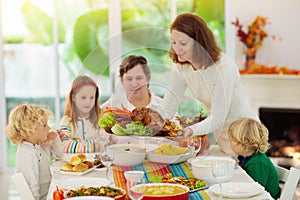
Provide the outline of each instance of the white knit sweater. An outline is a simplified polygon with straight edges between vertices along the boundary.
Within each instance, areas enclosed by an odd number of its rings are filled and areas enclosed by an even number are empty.
[[[168,88],[163,101],[163,113],[164,117],[171,118],[176,112],[179,104],[182,100],[186,89],[189,87],[194,97],[205,104],[208,110],[209,114],[207,118],[201,122],[190,126],[194,135],[201,135],[211,133],[213,132],[217,142],[221,149],[227,154],[232,154],[232,152],[228,138],[227,131],[228,125],[235,120],[241,117],[248,117],[258,120],[258,118],[251,107],[245,94],[244,94],[237,65],[235,64],[233,60],[223,53],[220,60],[206,69],[200,69],[195,71],[190,65],[175,65]]]

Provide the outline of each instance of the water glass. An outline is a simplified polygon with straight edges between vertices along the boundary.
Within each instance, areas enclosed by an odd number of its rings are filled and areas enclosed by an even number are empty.
[[[229,167],[227,163],[220,161],[216,161],[212,163],[212,174],[214,178],[218,181],[219,185],[219,195],[218,199],[221,200],[222,198],[222,183],[224,179],[228,176],[228,167]]]
[[[113,181],[113,176],[111,171],[111,167],[114,159],[114,154],[113,150],[111,154],[110,154],[106,151],[100,153],[100,159],[103,164],[106,168],[106,180],[107,178],[110,182],[111,184]]]
[[[129,196],[131,200],[141,200],[144,196],[144,195],[146,188],[144,184],[145,183],[144,176],[144,172],[142,171],[127,171],[123,173],[126,179],[126,184],[128,195]]]

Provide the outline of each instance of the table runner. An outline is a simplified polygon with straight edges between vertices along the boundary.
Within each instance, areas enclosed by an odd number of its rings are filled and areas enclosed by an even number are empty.
[[[124,172],[126,171],[135,170],[140,170],[145,172],[145,181],[148,182],[152,182],[153,177],[161,175],[162,176],[168,173],[172,173],[173,176],[182,176],[186,178],[193,178],[191,171],[190,171],[185,163],[171,164],[167,165],[167,164],[148,162],[150,161],[145,160],[142,164],[134,166],[126,166],[128,167],[120,166],[113,166],[114,181],[115,181],[116,186],[122,188],[126,191],[126,180],[124,176]],[[201,190],[200,191],[194,192],[189,194],[189,200],[208,200],[210,199],[206,193],[205,191]]]

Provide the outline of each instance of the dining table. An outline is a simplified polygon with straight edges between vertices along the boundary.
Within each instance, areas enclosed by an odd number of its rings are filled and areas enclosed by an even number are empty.
[[[144,162],[138,165],[134,166],[112,166],[113,178],[113,183],[109,182],[111,181],[104,182],[119,188],[123,188],[126,192],[126,180],[124,176],[125,171],[135,170],[139,170],[144,171],[146,181],[151,182],[155,176],[162,176],[170,172],[174,176],[182,176],[186,178],[193,178],[193,174],[191,168],[189,160],[179,163],[173,164],[157,163],[144,160]],[[67,173],[62,173],[61,169],[63,165],[67,162],[63,159],[54,161],[52,165],[52,178],[48,193],[47,200],[52,200],[52,195],[56,188],[57,187],[65,190],[68,189],[68,184],[73,183],[84,184],[88,180],[92,181],[97,180],[105,180],[106,174],[106,169],[104,168],[96,169],[92,170],[88,173],[80,175],[69,174]],[[208,183],[209,187],[189,194],[189,200],[211,200],[218,199],[217,195],[209,189],[214,183]],[[237,164],[234,170],[233,175],[229,183],[255,183],[254,180],[239,166]],[[210,156],[226,156],[220,149],[217,145],[211,145],[207,150],[203,152],[203,156],[209,155]],[[242,198],[240,199],[246,200],[271,200],[273,199],[269,193],[265,189],[264,191],[254,196]],[[223,199],[228,200],[232,198],[223,197]],[[235,197],[234,200],[239,199]]]

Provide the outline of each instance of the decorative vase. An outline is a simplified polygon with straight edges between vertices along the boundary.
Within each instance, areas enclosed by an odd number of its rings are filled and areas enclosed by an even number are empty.
[[[250,69],[253,64],[255,63],[255,60],[257,49],[258,48],[252,47],[251,48],[247,48],[246,51],[246,58],[245,63],[244,65],[245,69]]]

